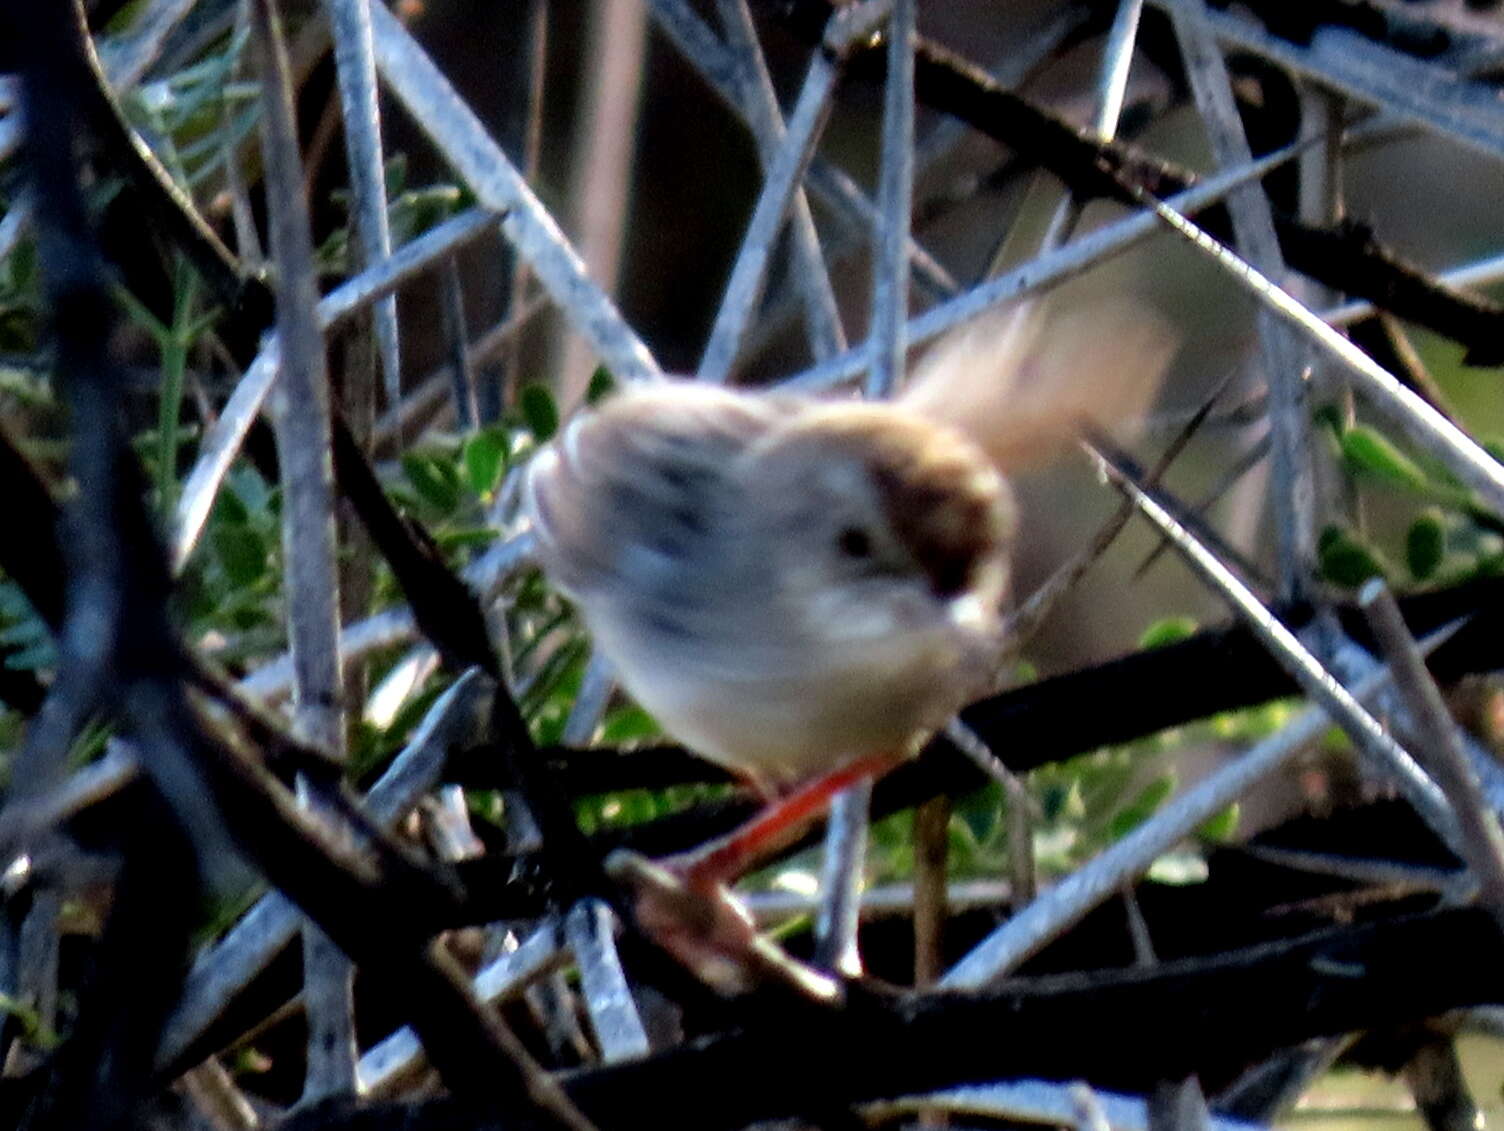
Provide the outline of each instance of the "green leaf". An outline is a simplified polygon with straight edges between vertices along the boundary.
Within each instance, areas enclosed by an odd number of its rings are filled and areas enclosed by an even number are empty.
[[[1197,831],[1200,837],[1207,840],[1220,843],[1230,842],[1239,827],[1241,813],[1239,803],[1234,802],[1203,824]]]
[[[647,712],[633,703],[619,708],[608,714],[603,724],[599,740],[603,744],[612,746],[661,736],[662,731],[655,719]]]
[[[245,503],[234,490],[222,491],[216,496],[211,520],[216,524],[244,525],[249,522],[250,513]]]
[[[459,474],[453,465],[446,460],[430,454],[410,452],[403,455],[402,464],[405,476],[423,500],[435,508],[442,515],[449,515],[457,508],[461,500]]]
[[[1336,404],[1326,404],[1316,409],[1312,414],[1312,422],[1330,432],[1330,439],[1336,441],[1340,444],[1341,438],[1346,429],[1342,410]]]
[[[13,1018],[19,1022],[24,1038],[35,1046],[45,1049],[55,1048],[60,1042],[59,1036],[42,1023],[40,1015],[35,1009],[8,994],[0,993],[0,1012]]]
[[[1114,814],[1107,826],[1108,835],[1114,840],[1119,839],[1152,815],[1174,791],[1177,778],[1175,772],[1171,771],[1161,775],[1144,788],[1129,804]]]
[[[1399,488],[1417,491],[1428,491],[1431,487],[1429,479],[1421,467],[1402,452],[1383,434],[1368,426],[1356,425],[1346,430],[1340,439],[1344,462],[1351,472],[1370,475]]]
[[[1410,527],[1406,537],[1406,556],[1407,566],[1413,577],[1419,580],[1428,579],[1434,574],[1444,559],[1446,551],[1446,531],[1442,514],[1432,508],[1421,514]]]
[[[410,241],[454,214],[463,206],[463,195],[455,185],[437,185],[410,190],[391,200],[388,208],[389,222],[394,246]]]
[[[1388,571],[1377,550],[1363,544],[1349,532],[1337,526],[1329,526],[1322,533],[1318,541],[1318,561],[1323,576],[1334,583],[1349,588],[1356,588],[1373,576],[1387,579]]]
[[[519,397],[519,407],[527,427],[540,442],[548,440],[558,430],[559,414],[556,402],[551,392],[542,384],[532,383],[522,387]]]
[[[1138,645],[1140,649],[1152,649],[1179,642],[1192,636],[1197,630],[1199,626],[1196,620],[1188,616],[1170,616],[1159,619],[1146,628],[1139,639]]]
[[[616,382],[612,373],[602,364],[596,368],[591,376],[586,395],[586,403],[593,406],[610,394],[616,387]]]
[[[508,433],[503,427],[492,427],[481,430],[467,440],[463,448],[462,458],[469,487],[476,495],[489,496],[498,485],[509,454]]]
[[[212,547],[231,584],[237,588],[249,587],[266,574],[269,560],[269,547],[259,532],[247,525],[221,524],[211,530],[209,536]]]

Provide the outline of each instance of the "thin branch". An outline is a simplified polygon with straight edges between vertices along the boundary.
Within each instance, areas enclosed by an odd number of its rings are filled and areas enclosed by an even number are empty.
[[[1495,158],[1504,156],[1504,123],[1499,116],[1496,91],[1486,83],[1457,78],[1449,69],[1426,63],[1346,28],[1328,27],[1316,30],[1306,46],[1273,35],[1254,21],[1229,12],[1209,13],[1210,26],[1219,39],[1240,50],[1249,51],[1356,100],[1381,107],[1428,130],[1443,134]],[[1162,7],[1168,0],[1156,0]]]
[[[1303,598],[1315,568],[1315,501],[1308,419],[1302,375],[1304,367],[1300,342],[1267,312],[1260,312],[1258,323],[1263,366],[1269,391],[1273,509],[1280,597],[1291,601]],[[1216,159],[1224,168],[1245,165],[1252,157],[1236,104],[1227,67],[1208,29],[1205,0],[1178,0],[1170,10],[1186,71]],[[1238,246],[1249,264],[1274,281],[1283,283],[1286,271],[1268,199],[1260,185],[1251,182],[1229,194],[1227,204]]]
[[[717,5],[726,37],[726,47],[737,56],[742,105],[767,178],[777,163],[774,156],[785,143],[783,118],[746,0],[718,0]],[[792,241],[794,283],[804,305],[806,334],[812,356],[819,359],[838,353],[846,344],[836,299],[814,221],[802,188],[795,184],[788,210]]]
[[[563,947],[557,927],[548,925],[540,928],[519,945],[483,967],[474,979],[474,991],[478,999],[493,1006],[515,999],[529,986],[567,963],[570,952]],[[410,1027],[398,1030],[376,1044],[361,1057],[358,1067],[361,1095],[376,1097],[395,1094],[426,1064],[422,1043]]]
[[[995,983],[1082,919],[1088,911],[1114,896],[1148,870],[1156,859],[1290,761],[1331,725],[1326,711],[1313,706],[1266,739],[1170,801],[1160,811],[1030,903],[980,943],[940,981],[943,989],[978,989]],[[1380,670],[1356,686],[1352,693],[1359,702],[1374,698],[1389,676]]]
[[[1478,879],[1482,900],[1504,924],[1504,840],[1497,815],[1486,800],[1456,727],[1391,594],[1380,579],[1371,579],[1359,593],[1359,600],[1394,675],[1396,690],[1405,703],[1421,741],[1417,748],[1427,768],[1449,800],[1457,817],[1463,857]]]
[[[481,204],[503,213],[502,230],[570,321],[620,380],[655,378],[661,373],[650,352],[599,286],[590,279],[582,261],[524,180],[448,81],[397,20],[382,4],[371,7],[377,65],[392,92],[429,136]]]
[[[198,458],[185,481],[174,516],[171,556],[175,571],[181,571],[201,535],[220,485],[244,442],[281,370],[281,348],[277,338],[269,340],[239,381],[224,408],[201,442]],[[496,214],[480,209],[473,209],[448,219],[396,251],[392,256],[349,279],[319,301],[315,309],[319,328],[326,332],[460,248],[492,230]]]
[[[764,147],[764,183],[739,250],[698,369],[698,379],[722,384],[729,376],[738,356],[744,332],[760,298],[777,237],[790,210],[800,200],[799,185],[829,114],[830,101],[851,43],[845,36],[851,22],[833,15],[822,50],[813,51],[796,106],[786,126],[768,117],[769,131],[778,134],[778,142]],[[808,318],[817,360],[842,347],[838,318],[817,340],[815,322]]]
[[[262,85],[262,144],[272,252],[278,275],[276,311],[279,344],[285,365],[270,400],[284,500],[281,513],[288,633],[295,672],[294,724],[300,738],[340,759],[344,754],[343,677],[339,646],[339,584],[336,552],[330,398],[323,338],[314,313],[318,298],[309,212],[303,186],[290,72],[277,15],[270,0],[251,0],[250,19]],[[309,1029],[303,1102],[310,1104],[355,1092],[354,972],[350,961],[311,923],[304,928],[304,997]]]
[[[261,898],[222,939],[206,951],[187,978],[177,1007],[164,1032],[158,1063],[164,1067],[178,1061],[202,1038],[230,1001],[255,979],[293,938],[299,922],[298,912],[285,896],[275,892]],[[431,707],[404,748],[371,789],[363,804],[367,813],[382,826],[392,828],[437,784],[453,752],[478,742],[485,732],[484,722],[493,692],[488,679],[479,672],[465,673]]]
[[[738,65],[729,48],[722,44],[686,0],[649,0],[656,23],[729,111],[752,126],[752,112],[738,82]],[[852,179],[836,167],[816,159],[808,169],[807,185],[843,223],[869,233],[876,231],[876,208]],[[954,283],[940,265],[916,243],[911,243],[910,250],[916,276],[927,288],[942,294],[955,291]],[[770,174],[769,164],[774,151],[772,136],[753,131],[766,179]],[[798,225],[799,195],[793,204]]]
[[[570,909],[564,924],[565,939],[573,954],[580,978],[580,990],[604,1063],[640,1058],[650,1052],[648,1038],[633,998],[631,987],[622,968],[614,937],[615,917],[609,906],[597,899],[586,898]]]
[[[1038,1080],[1027,1080],[966,1086],[869,1104],[863,1111],[867,1119],[887,1119],[927,1111],[942,1111],[957,1116],[976,1116],[994,1120],[1084,1128],[1080,1120],[1081,1102],[1073,1092],[1085,1086]],[[1092,1131],[1148,1131],[1150,1124],[1148,1106],[1141,1097],[1090,1090],[1090,1103],[1101,1122],[1092,1126]],[[1213,1117],[1209,1125],[1212,1131],[1258,1131],[1260,1124],[1234,1118]]]
[[[1144,198],[1159,218],[1170,228],[1208,256],[1268,308],[1293,323],[1356,379],[1355,386],[1416,444],[1445,465],[1497,513],[1504,515],[1504,468],[1464,432],[1288,294],[1193,223],[1175,206]]]
[[[1456,820],[1439,789],[1409,755],[1302,644],[1215,555],[1184,528],[1168,508],[1161,491],[1136,481],[1121,455],[1111,451],[1106,441],[1097,438],[1092,444],[1105,471],[1146,516],[1167,537],[1196,575],[1231,606],[1305,693],[1323,707],[1375,769],[1385,773],[1443,842],[1455,847],[1458,842]]]
[[[1152,235],[1158,223],[1152,214],[1136,212],[936,306],[909,321],[905,333],[910,347],[922,344],[996,306],[1058,284],[1108,260]],[[1194,213],[1221,199],[1236,186],[1263,176],[1298,154],[1298,145],[1274,152],[1247,166],[1213,175],[1172,199],[1178,211]],[[852,349],[827,362],[813,366],[784,383],[785,388],[813,391],[831,388],[864,374],[870,361],[867,349]]]
[[[882,225],[873,262],[872,309],[868,348],[871,355],[865,386],[868,398],[889,395],[902,375],[908,345],[905,335],[908,305],[908,261],[905,252],[912,209],[914,113],[914,45],[916,12],[914,0],[894,0],[887,35],[887,73],[885,82],[881,169],[879,176],[879,209]]]
[[[364,268],[388,259],[391,248],[378,96],[369,12],[370,0],[325,0],[330,23],[348,159],[353,223],[359,251],[358,266]],[[388,405],[394,405],[401,399],[400,362],[396,300],[391,294],[378,302],[373,313],[376,344]]]
[[[580,254],[608,297],[617,291],[625,235],[647,43],[647,16],[643,0],[592,0],[585,15],[586,37],[581,96],[578,103],[569,191],[573,230],[577,236]],[[572,334],[565,334],[554,378],[561,403],[567,410],[583,402],[591,373],[597,364],[591,344]]]

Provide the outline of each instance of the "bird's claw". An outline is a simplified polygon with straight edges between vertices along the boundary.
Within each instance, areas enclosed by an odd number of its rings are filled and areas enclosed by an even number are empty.
[[[606,873],[634,893],[634,917],[644,932],[711,987],[728,996],[748,992],[761,982],[772,980],[783,982],[816,1001],[835,1002],[842,996],[841,982],[789,956],[773,941],[759,934],[744,906],[720,883],[700,883],[632,851],[616,850],[605,860]]]

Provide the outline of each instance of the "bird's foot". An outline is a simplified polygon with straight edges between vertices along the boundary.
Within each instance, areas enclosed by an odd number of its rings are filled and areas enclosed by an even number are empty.
[[[833,1002],[842,996],[839,981],[789,956],[776,943],[758,933],[747,910],[718,878],[697,867],[694,858],[656,862],[631,851],[617,850],[606,861],[607,874],[633,892],[635,919],[644,932],[711,987],[728,996],[747,992],[763,981],[782,981],[815,1000]]]

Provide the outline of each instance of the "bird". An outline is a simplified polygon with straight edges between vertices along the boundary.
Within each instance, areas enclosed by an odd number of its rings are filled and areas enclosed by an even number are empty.
[[[672,862],[677,876],[705,892],[726,883],[844,786],[903,761],[964,705],[995,687],[1005,642],[1003,608],[1019,519],[1006,474],[1058,448],[1081,418],[1110,421],[1139,412],[1168,356],[1163,324],[1139,312],[1059,318],[1031,304],[973,323],[943,340],[925,356],[898,397],[882,402],[713,386],[687,379],[666,379],[629,386],[574,419],[528,465],[522,496],[542,567],[556,587],[574,602],[597,649],[612,663],[622,686],[673,738],[747,782],[769,799],[769,807],[741,831]]]

